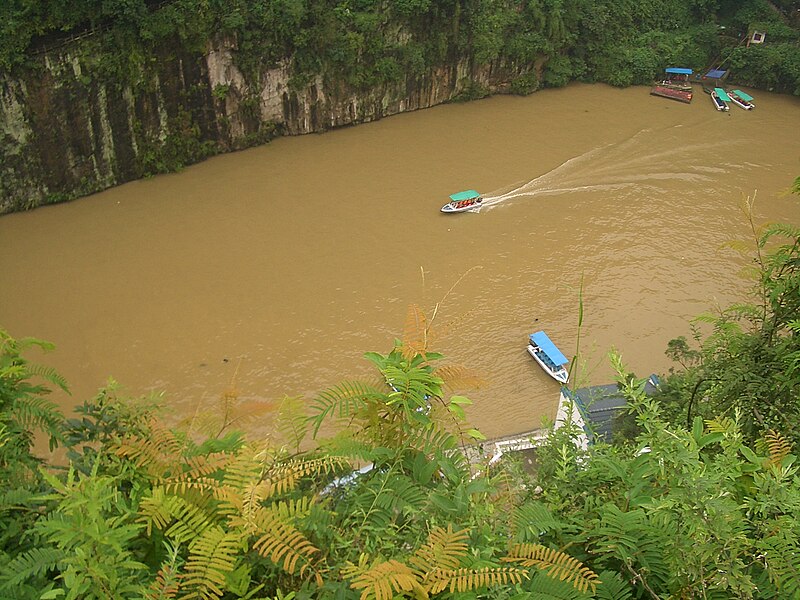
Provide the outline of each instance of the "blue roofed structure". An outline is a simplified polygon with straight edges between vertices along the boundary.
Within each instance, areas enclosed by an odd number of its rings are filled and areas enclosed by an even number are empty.
[[[704,75],[704,79],[724,79],[727,74],[727,70],[711,69]]]
[[[592,441],[600,441],[611,442],[615,418],[624,411],[628,403],[616,384],[607,384],[582,388],[575,391],[569,391],[566,387],[562,388],[562,394],[572,399],[577,406],[586,425],[585,430],[587,436]],[[648,379],[644,389],[646,394],[651,395],[655,393],[660,382],[658,376],[653,374]]]
[[[674,74],[691,75],[693,72],[693,70],[688,68],[679,68],[672,67],[664,69],[666,73]]]
[[[554,367],[566,364],[570,362],[553,343],[549,338],[544,331],[539,331],[530,335],[530,340],[533,346],[538,346],[548,359],[552,362]]]

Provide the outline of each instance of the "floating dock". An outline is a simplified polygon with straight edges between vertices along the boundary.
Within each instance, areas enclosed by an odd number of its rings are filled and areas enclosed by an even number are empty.
[[[650,94],[675,100],[685,103],[691,103],[693,95],[693,92],[657,84],[652,87]]]

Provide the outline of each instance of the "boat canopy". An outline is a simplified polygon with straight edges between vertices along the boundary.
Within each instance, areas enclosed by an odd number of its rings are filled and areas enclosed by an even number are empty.
[[[550,360],[557,366],[567,364],[569,361],[553,343],[543,330],[530,335],[530,342],[539,347]]]
[[[754,98],[748,94],[738,89],[732,91],[739,96],[742,99],[747,102],[751,102]]]
[[[706,73],[705,78],[714,79],[720,79],[724,77],[727,72],[726,70],[711,69]]]
[[[724,89],[715,86],[714,90],[717,94],[720,99],[725,102],[731,102],[731,99],[727,94]]]
[[[476,199],[481,196],[477,191],[473,190],[467,190],[453,194],[449,196],[452,201],[460,201],[472,199]]]
[[[677,68],[671,67],[665,69],[665,73],[676,74],[680,74],[691,75],[693,72],[693,70],[688,68]]]

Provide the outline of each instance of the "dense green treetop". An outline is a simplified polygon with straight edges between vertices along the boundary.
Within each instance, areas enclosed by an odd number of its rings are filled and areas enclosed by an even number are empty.
[[[498,60],[544,71],[516,81],[513,90],[525,94],[542,85],[561,85],[575,79],[623,85],[650,83],[666,66],[683,65],[699,70],[724,63],[743,84],[800,94],[800,58],[797,2],[770,3],[765,0],[529,0],[295,0],[178,0],[157,2],[145,0],[7,0],[0,4],[0,71],[23,66],[34,51],[55,45],[66,37],[91,33],[105,41],[90,50],[96,55],[118,53],[135,62],[150,53],[154,45],[177,43],[200,52],[211,37],[220,34],[235,36],[240,67],[251,72],[282,59],[291,60],[296,85],[303,85],[311,74],[324,74],[333,81],[365,88],[417,74],[457,56],[470,56],[477,65]],[[100,72],[119,77],[125,70],[111,58],[97,61]],[[767,44],[747,47],[743,42],[754,28],[767,33]]]

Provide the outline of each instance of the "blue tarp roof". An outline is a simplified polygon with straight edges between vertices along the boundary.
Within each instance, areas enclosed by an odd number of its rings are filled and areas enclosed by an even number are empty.
[[[569,361],[553,343],[543,331],[539,331],[530,335],[531,342],[540,348],[555,365],[563,365],[568,363]]]
[[[723,70],[719,70],[713,69],[707,72],[705,76],[707,78],[715,79],[719,79],[723,77],[726,73],[727,71]]]
[[[450,195],[450,199],[453,201],[458,201],[477,198],[479,197],[479,193],[474,190],[467,190]]]
[[[684,74],[689,75],[693,73],[693,69],[683,68],[667,68],[664,70],[668,73],[679,74]]]

